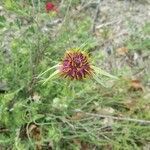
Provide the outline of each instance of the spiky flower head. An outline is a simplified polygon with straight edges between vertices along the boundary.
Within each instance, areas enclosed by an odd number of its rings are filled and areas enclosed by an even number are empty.
[[[62,61],[59,70],[60,68],[60,73],[63,77],[72,79],[73,80],[81,80],[88,77],[92,76],[93,71],[92,67],[90,63],[89,57],[88,57],[87,53],[84,52],[80,50],[76,49],[74,50],[72,50],[66,51],[65,55]]]
[[[56,69],[48,78],[44,79],[43,85],[44,84],[51,80],[52,78],[58,76],[56,75],[60,75],[66,78],[68,78],[72,80],[82,80],[88,77],[92,77],[94,79],[99,83],[105,87],[107,87],[99,77],[99,75],[108,77],[114,79],[118,79],[118,78],[110,74],[98,67],[95,67],[97,66],[91,64],[88,54],[86,52],[82,51],[79,49],[72,49],[70,50],[65,52],[65,53],[64,57],[60,63],[56,64],[56,65],[49,68],[38,76],[37,78],[38,78],[49,72],[50,70],[55,69]]]

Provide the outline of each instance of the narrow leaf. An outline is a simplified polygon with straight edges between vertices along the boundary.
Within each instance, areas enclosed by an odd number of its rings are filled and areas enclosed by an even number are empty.
[[[55,76],[59,73],[59,70],[57,70],[51,74],[44,82],[43,85],[46,83]]]
[[[98,83],[107,88],[107,86],[97,77],[98,76],[94,74],[93,77]]]
[[[112,75],[105,71],[97,67],[93,66],[94,71],[95,69],[96,74],[98,74],[106,76],[114,79],[119,79],[117,77]]]
[[[43,75],[49,71],[53,69],[58,67],[59,65],[58,64],[54,66],[49,68],[45,71],[39,75],[38,76],[37,78],[41,77]]]

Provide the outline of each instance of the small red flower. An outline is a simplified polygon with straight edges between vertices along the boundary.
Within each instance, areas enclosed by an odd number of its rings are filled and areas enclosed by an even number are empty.
[[[49,2],[47,2],[45,7],[47,12],[53,11],[57,12],[57,8],[56,7],[53,3]]]
[[[87,77],[87,76],[91,76],[93,71],[92,67],[91,69],[91,64],[90,64],[88,55],[86,55],[86,53],[79,51],[67,51],[63,60],[60,67],[60,72],[62,76],[66,78],[67,77],[71,78],[69,79],[81,80]]]

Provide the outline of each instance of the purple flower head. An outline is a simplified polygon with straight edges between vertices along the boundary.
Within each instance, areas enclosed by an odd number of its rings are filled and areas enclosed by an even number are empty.
[[[62,62],[60,66],[60,73],[63,77],[67,78],[68,77],[73,80],[73,79],[77,80],[81,80],[85,78],[87,78],[87,76],[91,76],[93,71],[93,69],[92,69],[90,64],[88,55],[84,52],[82,52],[78,50],[79,51],[68,51],[66,52]]]

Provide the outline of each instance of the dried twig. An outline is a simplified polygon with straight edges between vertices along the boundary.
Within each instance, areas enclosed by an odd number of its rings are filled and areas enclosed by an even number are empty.
[[[41,7],[40,9],[41,3],[41,2],[42,1],[38,0],[38,10],[40,13]]]
[[[95,16],[93,22],[92,29],[92,33],[95,33],[95,28],[98,17],[98,16],[100,12],[100,4],[101,0],[99,0],[98,3],[96,10]]]
[[[30,1],[32,2],[33,12],[34,15],[35,13],[35,9],[34,0]]]
[[[91,113],[89,113],[82,111],[78,110],[74,112],[81,112],[85,114],[86,115],[99,118],[110,118],[115,120],[126,121],[138,123],[145,125],[146,124],[150,124],[150,120],[142,120],[133,118],[125,117],[119,117],[107,115],[103,115]]]
[[[119,24],[121,21],[116,20],[114,21],[113,21],[101,24],[95,27],[97,29],[103,28],[104,27],[109,26],[113,24],[117,24],[115,23]]]
[[[0,133],[7,132],[11,131],[10,130],[6,128],[0,128]]]

